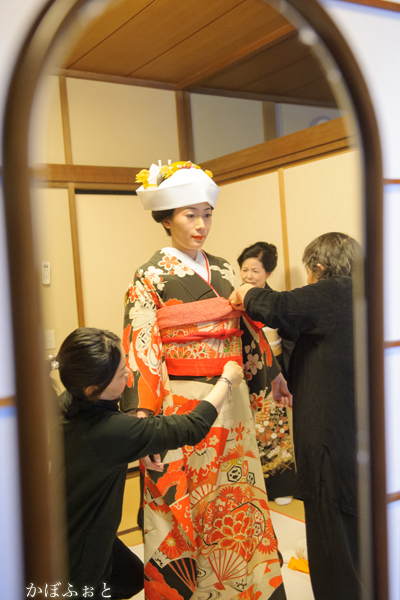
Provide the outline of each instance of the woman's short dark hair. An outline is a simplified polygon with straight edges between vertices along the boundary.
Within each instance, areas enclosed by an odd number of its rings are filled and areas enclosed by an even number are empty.
[[[256,258],[260,260],[263,266],[264,270],[268,273],[272,272],[276,268],[277,264],[278,255],[276,246],[272,244],[265,242],[258,242],[244,249],[240,255],[237,260],[240,268],[242,268],[244,261],[250,258]]]
[[[61,381],[69,393],[74,397],[85,397],[92,401],[96,401],[111,382],[121,361],[121,342],[119,337],[110,331],[83,327],[75,330],[64,340],[57,355],[60,377]],[[91,385],[97,388],[90,394],[86,394],[85,390]]]
[[[355,251],[356,240],[345,234],[337,232],[329,232],[318,237],[308,244],[304,251],[302,261],[306,268],[310,269],[318,280],[328,279],[339,275],[348,277],[352,277],[353,271],[353,263]],[[324,271],[319,270],[318,264],[322,265]]]
[[[168,210],[153,211],[151,212],[152,216],[152,218],[158,223],[162,223],[166,219],[172,218],[175,209],[166,209]],[[168,236],[171,236],[171,231],[163,225],[164,228]]]

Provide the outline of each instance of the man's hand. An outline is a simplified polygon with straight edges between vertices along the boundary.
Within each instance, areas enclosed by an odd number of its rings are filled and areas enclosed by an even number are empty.
[[[281,372],[272,382],[272,393],[273,399],[275,403],[278,407],[292,407],[293,398],[288,389],[286,381]]]
[[[255,286],[248,284],[244,284],[237,289],[233,291],[229,298],[231,304],[234,309],[243,311],[245,310],[243,302],[244,302],[244,298],[247,292]]]

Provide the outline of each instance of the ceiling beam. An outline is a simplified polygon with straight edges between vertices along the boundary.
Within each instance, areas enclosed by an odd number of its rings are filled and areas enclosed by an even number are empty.
[[[269,102],[290,104],[331,108],[338,109],[336,102],[329,102],[312,99],[290,96],[292,97],[256,93],[250,92],[226,90],[214,88],[204,88],[201,87],[197,88],[193,88],[189,91],[192,93],[244,99]]]
[[[194,93],[252,100],[311,106],[315,106],[327,108],[337,108],[336,103],[323,102],[311,99],[263,94],[219,89],[215,88],[198,87],[190,89],[191,93]],[[55,69],[50,72],[50,75],[93,81],[114,83],[122,85],[127,85],[160,89],[171,91],[178,91],[175,84],[117,76],[64,69]]]
[[[136,176],[142,168],[132,167],[119,167],[57,164],[40,165],[34,169],[34,176],[38,182],[45,182],[53,186],[60,187],[67,187],[70,182],[74,183],[76,188],[90,188],[94,185],[109,189],[115,189],[136,190],[140,184],[136,183]],[[112,188],[107,187],[112,185]]]
[[[53,69],[49,71],[49,75],[58,76],[62,76],[69,78],[79,79],[127,85],[152,88],[173,91],[177,90],[176,84],[141,79],[137,79],[125,76],[119,76],[107,74],[97,73],[67,69]]]

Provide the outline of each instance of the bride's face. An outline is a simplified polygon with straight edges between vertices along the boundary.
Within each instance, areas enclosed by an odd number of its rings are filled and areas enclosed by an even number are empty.
[[[173,216],[163,221],[163,225],[171,231],[172,244],[175,248],[187,254],[193,258],[196,258],[197,252],[203,245],[207,237],[211,227],[212,217],[212,208],[207,202],[175,209]]]

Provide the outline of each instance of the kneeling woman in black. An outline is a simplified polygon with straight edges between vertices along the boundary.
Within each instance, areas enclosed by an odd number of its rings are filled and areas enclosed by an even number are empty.
[[[237,388],[243,377],[242,369],[234,362],[227,363],[220,379],[204,401],[199,402],[190,414],[142,418],[127,416],[119,411],[119,400],[129,375],[125,356],[119,337],[108,331],[90,328],[79,328],[65,339],[53,364],[59,368],[61,380],[66,389],[60,396],[64,441],[69,567],[69,585],[77,594],[76,599],[90,597],[96,599],[104,597],[116,599],[129,598],[143,589],[143,563],[116,536],[121,517],[123,496],[128,464],[140,458],[180,447],[199,443],[207,434],[216,419],[231,385]]]

